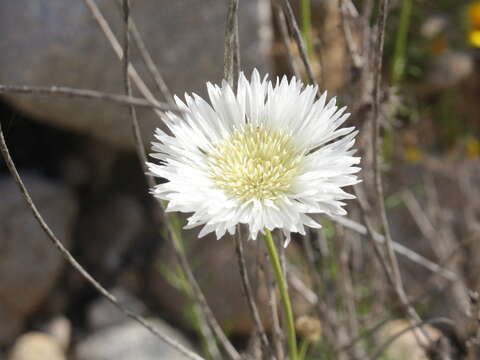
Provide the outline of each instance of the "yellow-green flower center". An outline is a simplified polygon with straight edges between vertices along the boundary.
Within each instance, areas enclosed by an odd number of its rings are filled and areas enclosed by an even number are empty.
[[[293,179],[298,173],[299,164],[303,156],[295,147],[290,134],[283,134],[261,127],[249,124],[240,129],[235,131],[225,140],[215,146],[215,151],[208,156],[210,176],[218,187],[222,189],[230,196],[243,202],[255,198],[259,200],[272,199],[289,192]]]

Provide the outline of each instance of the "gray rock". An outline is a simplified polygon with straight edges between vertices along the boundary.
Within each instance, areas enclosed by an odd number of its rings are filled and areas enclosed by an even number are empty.
[[[422,344],[427,344],[431,341],[435,344],[442,336],[441,332],[437,329],[429,324],[426,324],[421,327],[422,330],[417,329],[417,332],[410,330],[399,336],[386,348],[385,353],[387,359],[398,360],[402,359],[421,360],[425,360],[429,359],[424,349],[418,344],[417,337],[419,338]],[[411,326],[407,320],[399,319],[388,322],[381,330],[379,336],[385,339],[389,339],[403,331]]]
[[[92,330],[97,330],[121,324],[128,321],[126,315],[104,297],[101,297],[90,305],[87,314],[88,327]],[[139,300],[122,288],[115,288],[112,292],[119,302],[126,306],[137,314],[144,314],[146,310],[145,305]]]
[[[88,211],[84,212],[79,218],[79,230],[77,234],[79,243],[89,243],[92,245],[83,247],[78,255],[81,260],[93,275],[102,279],[105,275],[110,273],[116,269],[121,265],[122,258],[144,226],[144,216],[142,207],[135,198],[127,195],[105,195],[90,201]]]
[[[18,189],[10,178],[0,178],[0,192],[1,196],[0,207],[0,260],[0,345],[10,341],[21,329],[25,320],[47,296],[55,283],[63,265],[63,261],[57,250],[53,247],[27,207]],[[72,222],[77,210],[76,200],[70,191],[59,185],[51,183],[39,177],[26,175],[24,179],[39,209],[53,230],[68,248],[71,240]]]
[[[83,1],[71,0],[54,0],[35,2],[28,0],[1,0],[0,5],[0,33],[4,34],[0,43],[0,84],[59,85],[122,93],[123,87],[121,64],[114,55],[110,45],[91,16]],[[153,57],[174,93],[183,95],[184,91],[205,93],[205,81],[219,81],[223,73],[223,44],[227,2],[212,0],[199,1],[195,0],[137,0],[132,3],[132,15]],[[133,144],[128,110],[124,107],[91,101],[20,95],[6,95],[7,100],[22,110],[47,123],[84,133],[124,148],[132,148]],[[267,71],[270,46],[269,17],[269,0],[244,0],[240,6],[240,33],[243,68],[249,72],[254,66]],[[121,42],[123,37],[121,15],[115,0],[96,0]],[[139,114],[146,142],[151,142],[151,130],[160,123],[151,110],[141,110]],[[148,83],[153,85],[134,48],[131,59]]]
[[[57,316],[49,321],[44,327],[44,331],[48,334],[60,345],[62,349],[67,350],[70,344],[72,335],[72,325],[68,318],[61,316]]]
[[[164,343],[150,333],[140,325],[131,321],[124,324],[108,328],[104,330],[96,332],[79,343],[76,349],[76,360],[155,360],[159,359],[180,360],[188,359],[170,346]],[[152,320],[152,324],[164,333],[172,337],[186,346],[187,342],[182,335],[160,320]]]

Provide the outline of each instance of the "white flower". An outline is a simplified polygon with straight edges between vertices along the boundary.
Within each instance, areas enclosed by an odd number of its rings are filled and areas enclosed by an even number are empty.
[[[289,240],[291,232],[305,233],[305,226],[321,227],[306,214],[319,213],[330,215],[346,215],[342,200],[355,198],[341,189],[346,186],[355,184],[359,181],[354,174],[361,169],[355,166],[361,159],[353,156],[355,151],[351,149],[357,132],[353,127],[339,128],[350,115],[344,113],[345,108],[338,109],[333,98],[326,104],[326,92],[316,101],[317,87],[304,85],[293,77],[290,82],[284,77],[274,85],[271,81],[261,80],[259,74],[255,69],[250,82],[241,73],[236,94],[224,80],[221,87],[207,83],[211,105],[197,95],[185,95],[186,104],[176,97],[176,103],[185,112],[178,114],[168,113],[166,123],[172,135],[157,128],[155,135],[159,142],[154,142],[151,156],[161,161],[160,165],[148,163],[151,174],[168,180],[152,189],[154,196],[168,201],[167,211],[177,211],[191,213],[186,228],[204,225],[199,237],[214,231],[219,239],[227,232],[234,234],[237,223],[248,224],[251,238],[256,239],[259,230],[281,228]]]

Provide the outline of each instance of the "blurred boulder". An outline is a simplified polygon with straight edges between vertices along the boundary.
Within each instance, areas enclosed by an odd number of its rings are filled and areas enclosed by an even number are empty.
[[[412,360],[427,360],[431,358],[428,355],[430,350],[431,351],[435,349],[429,349],[428,345],[424,350],[418,343],[416,336],[412,330],[409,330],[396,338],[385,350],[385,358],[393,360],[401,360],[405,359]],[[379,335],[386,341],[410,327],[412,326],[407,320],[393,320],[386,324]],[[432,341],[430,347],[434,346],[442,337],[441,332],[435,328],[427,324],[426,324],[421,327],[421,331],[417,328],[416,333],[422,344],[427,345],[428,341]]]
[[[0,260],[0,345],[10,341],[21,329],[24,322],[46,298],[55,283],[63,265],[63,260],[58,252],[50,242],[26,205],[16,185],[10,178],[0,177],[0,192],[1,196],[0,207]],[[68,247],[71,241],[73,219],[77,211],[77,203],[72,193],[61,185],[52,183],[40,177],[31,175],[25,175],[24,180],[36,204],[48,223],[60,240]]]
[[[68,318],[61,316],[57,316],[47,323],[44,327],[44,331],[57,341],[61,348],[65,350],[69,347],[71,339],[72,331],[72,325]]]
[[[87,319],[88,325],[91,330],[98,330],[109,327],[118,325],[129,320],[124,313],[121,311],[103,296],[92,303],[89,307],[87,313]],[[138,314],[143,315],[146,311],[146,306],[139,300],[122,288],[115,288],[112,292],[119,302]]]
[[[194,235],[196,231],[187,232],[184,240],[192,269],[197,280],[206,297],[207,301],[220,325],[231,333],[248,336],[254,328],[253,320],[244,295],[233,238],[227,235],[220,240],[216,240],[215,236],[210,234],[198,240]],[[159,252],[157,260],[153,265],[150,274],[150,288],[157,303],[171,314],[173,321],[179,322],[189,320],[181,317],[188,311],[189,304],[187,295],[178,290],[182,285],[175,282],[179,274],[175,272],[178,268],[176,258],[171,247],[167,243]],[[244,247],[248,271],[251,284],[258,297],[257,303],[263,323],[267,330],[271,329],[272,323],[268,292],[266,281],[262,268],[270,265],[266,263],[262,241],[244,241]],[[292,285],[291,298],[295,317],[307,314],[313,307]],[[293,264],[306,264],[304,259],[293,242],[287,249],[287,256]],[[299,274],[305,273],[298,270]]]
[[[433,58],[427,70],[425,79],[418,89],[419,94],[423,96],[430,95],[455,87],[473,75],[474,71],[474,60],[471,54],[455,51],[446,51],[441,54]]]
[[[8,356],[8,360],[67,360],[66,356],[63,351],[61,345],[52,337],[46,334],[39,332],[32,332],[25,334],[18,338]]]
[[[122,267],[123,258],[144,226],[143,209],[135,197],[125,194],[107,194],[103,193],[93,198],[79,217],[79,230],[77,234],[78,243],[82,245],[78,252],[78,257],[91,273],[101,281]],[[76,271],[74,276],[79,276]]]
[[[159,359],[180,360],[189,359],[179,352],[157,338],[136,322],[130,321],[129,322],[102,330],[94,333],[86,338],[78,344],[75,354],[77,360],[155,360]],[[189,347],[187,342],[182,335],[159,319],[155,319],[150,322],[160,331],[176,340],[180,343]]]
[[[4,34],[0,43],[0,84],[57,85],[119,93],[123,93],[122,67],[108,42],[83,1],[71,0],[54,0],[34,2],[27,0],[1,0],[0,5],[0,33]],[[206,1],[190,0],[137,0],[132,3],[132,16],[165,80],[173,92],[183,96],[185,91],[205,94],[205,81],[219,81],[223,74],[223,50],[227,2],[210,0]],[[47,123],[93,136],[123,148],[133,149],[129,112],[125,107],[88,100],[61,99],[55,96],[12,95],[5,95],[7,100],[21,110]],[[261,70],[269,70],[270,28],[269,0],[244,0],[239,8],[239,22],[242,68],[249,73],[255,66]],[[120,42],[123,37],[120,8],[115,0],[96,0]],[[151,141],[153,128],[159,124],[159,120],[152,111],[144,109],[138,112],[146,143]],[[154,89],[152,80],[145,68],[136,49],[132,45],[132,61],[148,84]]]

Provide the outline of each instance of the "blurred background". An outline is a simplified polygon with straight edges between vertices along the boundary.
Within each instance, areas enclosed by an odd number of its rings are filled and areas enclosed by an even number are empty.
[[[437,359],[474,359],[467,348],[473,337],[471,310],[480,283],[480,2],[461,0],[392,0],[386,29],[381,103],[382,125],[381,163],[386,189],[385,202],[394,240],[451,272],[432,271],[405,257],[399,256],[405,289],[423,319],[448,318],[450,322],[424,326],[445,356]],[[0,119],[12,156],[37,205],[55,232],[87,270],[126,304],[153,319],[158,326],[208,357],[195,312],[171,248],[156,227],[155,210],[135,151],[128,109],[117,104],[55,96],[2,93],[0,97]],[[0,359],[16,360],[59,359],[185,359],[114,309],[70,267],[66,265],[36,223],[9,174],[4,162],[0,162]],[[287,251],[292,270],[292,294],[299,335],[308,345],[308,359],[372,359],[378,346],[408,323],[402,318],[371,249],[360,231],[323,219],[323,231],[314,234],[316,263],[322,274],[323,288],[314,290],[301,240],[296,238]],[[37,2],[25,0],[0,1],[0,85],[64,86],[116,93],[123,93],[122,65],[83,1],[52,0]],[[293,5],[307,43],[316,82],[352,111],[351,123],[360,129],[359,149],[363,159],[364,192],[367,199],[372,181],[368,112],[372,73],[363,44],[375,33],[376,6],[364,17],[373,1],[311,0],[308,13],[294,0]],[[192,91],[205,96],[205,81],[219,82],[223,74],[223,51],[227,2],[215,0],[132,1],[132,19],[173,95]],[[196,239],[196,230],[185,233],[186,249],[194,271],[219,322],[238,349],[249,349],[253,325],[243,296],[232,240]],[[248,75],[254,67],[274,78],[280,74],[306,76],[294,41],[285,37],[285,23],[275,3],[268,0],[241,0],[239,7],[240,52],[242,68]],[[428,359],[427,355],[408,332],[378,357],[384,359]],[[118,39],[122,39],[121,8],[115,0],[96,0]],[[250,267],[267,331],[273,327],[268,312],[268,290],[257,266]],[[146,146],[151,142],[153,128],[162,125],[150,109],[141,109],[138,114]],[[132,62],[149,87],[156,88],[136,46],[132,45]],[[262,264],[263,252],[254,242],[246,245],[249,263]],[[323,297],[335,321],[320,319],[314,311],[319,297]],[[361,214],[352,202],[349,217],[361,224]],[[161,101],[169,101],[159,89],[153,92]]]

